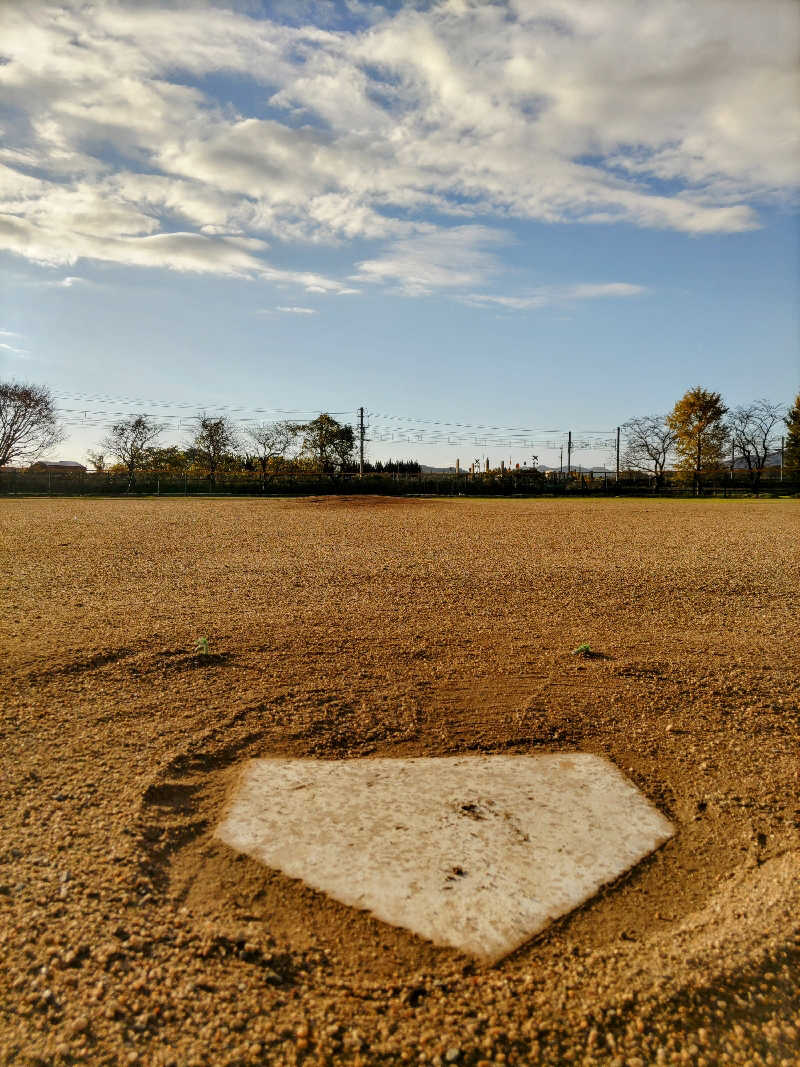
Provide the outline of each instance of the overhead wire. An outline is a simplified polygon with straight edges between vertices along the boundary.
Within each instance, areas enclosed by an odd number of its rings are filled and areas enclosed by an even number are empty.
[[[569,431],[554,428],[508,427],[486,423],[473,423],[369,411],[370,431],[364,440],[377,443],[394,443],[530,450],[557,450],[566,446]],[[56,393],[56,399],[70,402],[70,406],[60,409],[66,427],[108,427],[117,419],[141,413],[158,421],[173,423],[176,430],[187,429],[198,413],[207,410],[229,414],[242,424],[257,422],[265,416],[293,416],[298,420],[315,418],[324,408],[289,409],[227,404],[199,405],[191,402],[111,395],[106,393],[70,392]],[[614,447],[614,430],[573,430],[572,451],[598,450]],[[326,412],[333,416],[357,416],[355,409]],[[162,410],[142,410],[149,407]]]

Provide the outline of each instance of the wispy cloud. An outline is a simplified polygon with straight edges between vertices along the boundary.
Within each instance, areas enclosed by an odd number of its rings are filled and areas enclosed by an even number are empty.
[[[87,279],[79,276],[64,276],[64,277],[52,279],[36,279],[35,281],[28,283],[38,288],[61,289],[65,289],[88,286],[96,284],[91,282]]]
[[[484,283],[501,270],[502,266],[493,249],[510,241],[509,236],[501,230],[479,225],[453,227],[443,230],[431,228],[431,232],[393,242],[380,256],[358,263],[357,281],[392,284],[408,295],[424,295],[439,290],[455,290]]]
[[[2,342],[0,342],[0,350],[2,350],[16,356],[25,356],[28,354],[27,350]]]
[[[645,287],[628,283],[612,282],[610,283],[582,283],[570,285],[538,287],[522,295],[513,295],[472,293],[464,298],[465,302],[481,306],[497,306],[512,310],[531,310],[557,305],[565,305],[587,300],[628,297],[640,295],[647,291]]]
[[[312,315],[317,314],[317,309],[299,306],[276,306],[275,310],[279,312],[300,315]]]

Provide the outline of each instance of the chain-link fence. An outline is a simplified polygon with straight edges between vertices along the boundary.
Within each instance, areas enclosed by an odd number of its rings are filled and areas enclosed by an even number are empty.
[[[235,496],[290,496],[360,494],[462,496],[565,496],[598,495],[695,496],[693,486],[670,483],[660,487],[641,477],[615,479],[611,474],[582,474],[545,476],[533,471],[516,471],[448,474],[434,473],[404,474],[330,475],[302,473],[281,475],[265,480],[253,473],[218,474],[215,479],[196,474],[138,472],[132,485],[126,474],[24,471],[0,471],[0,494],[27,496]],[[744,477],[725,474],[704,484],[699,495],[728,497],[753,495],[753,490]],[[800,478],[765,478],[758,495],[787,496],[800,494]]]

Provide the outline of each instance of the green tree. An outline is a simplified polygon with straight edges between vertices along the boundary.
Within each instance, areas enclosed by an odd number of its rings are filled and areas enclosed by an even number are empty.
[[[317,469],[325,473],[332,473],[343,470],[354,461],[355,447],[355,438],[353,428],[350,424],[343,425],[327,413],[323,413],[307,424],[301,427],[303,433],[302,448],[302,455],[311,460]]]
[[[183,474],[190,464],[190,460],[185,451],[174,445],[163,447],[153,447],[148,450],[146,465],[148,470],[162,474]]]
[[[784,420],[787,429],[787,433],[784,446],[784,468],[795,477],[800,476],[800,394],[799,392],[793,404]]]
[[[164,427],[145,414],[131,415],[114,423],[109,433],[102,439],[101,446],[107,454],[112,454],[125,468],[128,475],[128,489],[132,488],[135,483],[136,471],[145,468],[149,450],[163,431]]]
[[[667,425],[675,433],[676,470],[694,485],[695,493],[699,495],[703,479],[720,471],[723,465],[725,447],[728,437],[728,430],[724,421],[727,411],[720,394],[697,386],[684,394],[667,417]]]

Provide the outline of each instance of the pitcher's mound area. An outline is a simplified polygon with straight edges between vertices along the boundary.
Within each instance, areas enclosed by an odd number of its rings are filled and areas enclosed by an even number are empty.
[[[332,761],[275,759],[249,760],[216,836],[232,847],[347,904],[424,937],[490,961],[503,957],[557,918],[578,906],[672,836],[672,826],[609,761],[584,753],[567,755],[493,756]]]

